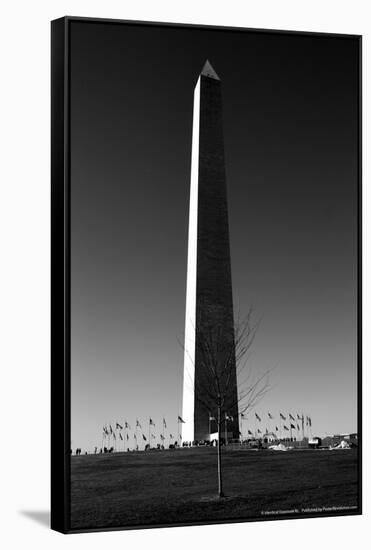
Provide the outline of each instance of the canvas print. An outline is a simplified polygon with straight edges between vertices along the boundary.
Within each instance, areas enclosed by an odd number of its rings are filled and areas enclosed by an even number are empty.
[[[360,485],[359,190],[360,37],[139,23],[71,18],[62,22],[67,27],[68,117],[69,342],[68,445],[66,520],[70,531],[264,520],[361,513]]]

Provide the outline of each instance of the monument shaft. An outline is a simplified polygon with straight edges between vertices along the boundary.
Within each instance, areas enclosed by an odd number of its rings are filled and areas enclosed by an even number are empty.
[[[183,395],[183,440],[200,440],[209,439],[210,433],[216,432],[216,423],[209,417],[216,417],[217,411],[207,389],[213,385],[210,376],[210,371],[205,364],[205,344],[214,349],[220,369],[229,361],[229,373],[227,398],[224,409],[230,418],[227,423],[227,431],[235,438],[239,438],[236,368],[234,346],[234,322],[230,254],[228,214],[222,116],[221,81],[207,61],[195,89],[190,215],[188,258],[184,386]]]

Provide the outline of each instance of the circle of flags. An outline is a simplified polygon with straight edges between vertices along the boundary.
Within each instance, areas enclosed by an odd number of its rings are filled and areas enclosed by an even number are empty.
[[[169,446],[176,443],[180,446],[182,441],[180,426],[186,422],[178,414],[177,419],[178,432],[176,437],[168,431],[166,419],[162,416],[162,421],[158,424],[156,434],[156,424],[151,416],[145,424],[147,428],[143,429],[141,421],[136,418],[133,430],[127,420],[103,425],[102,438],[102,449],[113,451],[140,450],[150,448],[154,445],[158,448],[165,448],[165,444]],[[269,410],[265,415],[243,411],[239,413],[241,422],[239,435],[243,438],[248,437],[261,438],[270,434],[277,438],[288,437],[284,434],[290,433],[290,438],[303,439],[312,433],[312,420],[311,416],[300,413],[293,414],[280,412],[274,416]],[[233,417],[225,413],[223,420],[225,424],[229,421],[233,421]],[[209,413],[209,424],[216,421],[216,417]],[[243,428],[247,425],[247,430]]]

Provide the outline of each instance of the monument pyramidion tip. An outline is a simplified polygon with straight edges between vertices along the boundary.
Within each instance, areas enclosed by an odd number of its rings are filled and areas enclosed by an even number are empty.
[[[201,72],[201,76],[204,76],[218,80],[220,80],[219,76],[217,74],[208,59],[206,61]]]

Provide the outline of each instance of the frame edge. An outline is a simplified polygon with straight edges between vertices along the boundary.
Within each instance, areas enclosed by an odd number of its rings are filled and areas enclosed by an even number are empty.
[[[67,165],[68,161],[67,148],[67,61],[67,18],[61,18],[51,22],[51,525],[51,529],[64,533],[69,532],[69,496],[68,485],[69,481],[70,439],[69,423],[70,413],[68,405],[69,380],[68,357],[69,344],[67,331],[69,282],[68,268],[68,192]]]

